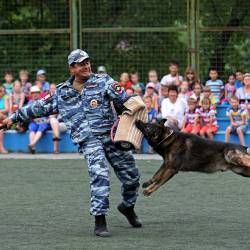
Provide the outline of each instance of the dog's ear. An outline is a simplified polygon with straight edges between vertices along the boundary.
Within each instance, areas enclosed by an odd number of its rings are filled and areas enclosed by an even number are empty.
[[[165,122],[166,124],[167,119],[163,118],[159,123],[160,126],[163,127],[164,127]]]

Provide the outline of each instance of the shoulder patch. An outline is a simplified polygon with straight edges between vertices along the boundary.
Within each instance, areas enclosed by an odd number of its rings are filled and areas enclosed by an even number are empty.
[[[119,85],[118,83],[114,83],[112,86],[112,87],[115,91],[116,93],[121,94],[124,89],[124,88]]]

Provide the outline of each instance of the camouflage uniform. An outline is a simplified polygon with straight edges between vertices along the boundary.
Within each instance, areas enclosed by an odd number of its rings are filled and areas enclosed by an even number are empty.
[[[91,214],[96,215],[107,214],[109,206],[108,198],[110,189],[109,176],[109,171],[107,161],[110,163],[122,184],[122,191],[123,203],[127,206],[135,205],[139,183],[139,173],[131,152],[125,152],[117,149],[111,140],[109,135],[111,127],[115,121],[115,115],[110,104],[112,100],[121,105],[125,100],[125,93],[115,81],[111,77],[106,74],[105,75],[91,74],[90,78],[85,83],[84,88],[81,93],[77,92],[72,86],[74,77],[69,78],[66,82],[58,85],[57,89],[53,95],[45,97],[44,99],[36,101],[33,105],[21,108],[10,117],[14,122],[21,121],[36,117],[47,116],[58,112],[66,125],[72,140],[75,144],[79,144],[79,151],[83,153],[87,161],[90,178],[91,194],[91,206],[90,210]]]

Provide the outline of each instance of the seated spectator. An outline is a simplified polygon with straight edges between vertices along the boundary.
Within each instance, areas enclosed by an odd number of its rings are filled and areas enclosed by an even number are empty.
[[[173,129],[178,130],[182,128],[185,110],[185,105],[182,100],[178,99],[178,87],[175,85],[171,85],[169,86],[168,87],[168,98],[163,99],[161,108],[162,118],[166,118],[167,120],[166,125],[172,128]]]
[[[158,110],[158,96],[155,90],[155,84],[150,82],[150,83],[147,84],[146,89],[144,96],[145,97],[150,96],[152,99],[152,108],[155,108],[153,109]]]
[[[27,70],[20,70],[19,75],[20,83],[21,81],[22,90],[25,96],[25,104],[27,103],[29,99],[30,89],[32,86],[32,85],[29,81],[29,74]]]
[[[158,75],[156,70],[150,70],[148,73],[148,82],[150,82],[154,83],[155,87],[155,91],[156,89],[158,96],[160,93],[161,85],[158,79]]]
[[[57,115],[50,115],[48,121],[53,133],[53,150],[54,154],[58,154],[59,152],[59,141],[61,140],[60,137],[60,124],[58,118],[57,120]],[[53,95],[56,90],[56,84],[51,84],[50,87],[50,94]]]
[[[197,81],[197,78],[195,70],[191,67],[187,67],[185,73],[185,75],[184,80],[188,82],[189,91],[192,91],[194,87],[194,85]]]
[[[191,92],[190,94],[188,83],[187,81],[182,81],[179,89],[180,90],[178,96],[178,98],[182,100],[185,104],[187,109],[188,106],[187,101],[189,99]]]
[[[244,74],[242,70],[236,70],[235,75],[236,79],[235,84],[236,89],[240,88],[244,86],[243,82],[243,78]]]
[[[220,103],[224,95],[224,86],[223,82],[219,79],[218,78],[218,73],[217,69],[213,68],[212,67],[209,71],[209,74],[210,80],[207,81],[205,85],[210,87],[211,91],[215,97],[216,101],[216,104]]]
[[[143,95],[145,92],[145,87],[144,83],[140,82],[139,81],[139,73],[136,71],[132,72],[130,75],[131,83],[132,83],[131,87],[135,89],[136,88],[140,88]]]
[[[119,85],[125,89],[126,90],[131,87],[132,84],[129,78],[129,74],[127,72],[123,72],[120,76],[120,80]]]
[[[152,123],[156,122],[157,112],[157,110],[153,108],[152,109],[153,101],[153,100],[151,96],[144,96],[143,100],[146,106],[148,113],[148,122],[152,122]],[[146,139],[147,138],[143,138],[142,143],[142,150],[141,148],[142,153],[153,153],[153,151],[152,147],[150,147]]]
[[[237,89],[236,91],[236,95],[239,100],[242,107],[249,110],[250,108],[250,73],[246,73],[243,77],[243,83],[244,83],[243,87]]]
[[[161,83],[163,85],[173,85],[179,86],[183,78],[180,74],[179,76],[179,64],[176,62],[172,61],[169,66],[169,74],[166,75],[162,78]]]
[[[201,107],[198,111],[199,116],[197,118],[201,124],[200,134],[202,137],[206,137],[206,136],[213,141],[214,135],[218,130],[218,126],[216,116],[216,111],[211,107],[211,103],[209,99],[208,98],[204,98],[201,102]]]
[[[200,126],[199,122],[197,118],[198,114],[197,106],[196,105],[197,103],[195,99],[190,97],[187,102],[188,104],[188,108],[185,113],[182,130],[180,131],[187,133],[198,134],[200,130]]]
[[[201,102],[204,98],[208,98],[209,99],[211,103],[211,107],[215,110],[216,110],[216,100],[214,96],[211,91],[210,87],[206,86],[203,89],[203,94],[202,92],[201,97],[200,104]]]
[[[43,117],[39,118],[35,118],[29,125],[29,132],[30,130],[29,139],[29,145],[28,145],[30,153],[34,154],[35,152],[35,146],[46,130],[49,129],[48,118],[46,117]],[[30,93],[31,95],[31,99],[28,104],[29,105],[30,105],[34,102],[40,99],[40,95],[41,91],[39,87],[37,86],[32,86],[31,89]]]
[[[132,88],[128,88],[126,91],[126,95],[129,96],[135,95],[134,94],[134,89]]]
[[[4,85],[6,95],[9,95],[11,92],[13,88],[13,78],[14,80],[13,73],[10,71],[6,71],[4,75],[4,78],[5,82],[3,83],[3,87]]]
[[[225,142],[229,142],[230,137],[230,133],[237,133],[239,137],[240,143],[241,145],[245,146],[244,134],[246,133],[247,129],[247,114],[246,110],[242,109],[239,104],[239,100],[237,97],[233,96],[230,99],[230,106],[227,111],[227,116],[229,117],[231,125],[227,127],[225,135]]]
[[[36,78],[37,78],[36,83],[35,85],[40,88],[41,92],[41,97],[43,97],[47,95],[49,93],[50,89],[50,85],[48,81],[46,81],[46,71],[44,69],[40,69],[37,71]]]
[[[191,95],[189,96],[195,99],[197,103],[197,107],[200,107],[201,106],[202,90],[202,85],[198,82],[197,81],[194,85],[193,91]]]
[[[18,80],[16,80],[13,85],[13,89],[9,96],[9,114],[10,114],[14,113],[17,109],[21,108],[24,104],[25,98],[25,96],[22,90],[21,82]]]
[[[9,110],[9,105],[8,96],[6,95],[5,88],[2,86],[0,86],[0,124],[1,126],[1,121],[5,119],[7,117]],[[5,154],[9,152],[5,149],[3,142],[4,142],[4,131],[2,130],[0,130],[0,153]]]

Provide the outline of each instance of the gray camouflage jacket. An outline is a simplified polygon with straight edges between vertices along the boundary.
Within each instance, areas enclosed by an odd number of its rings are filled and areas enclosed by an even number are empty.
[[[81,94],[74,89],[72,85],[74,77],[69,78],[66,82],[59,84],[54,94],[46,97],[33,103],[31,106],[26,106],[19,109],[10,117],[13,122],[29,120],[29,119],[59,113],[62,119],[65,123],[70,134],[72,141],[76,144],[86,141],[91,135],[100,135],[109,133],[112,126],[115,121],[115,114],[111,106],[111,101],[115,101],[117,103],[122,105],[126,99],[126,92],[107,74],[104,75],[92,74],[90,78],[85,83],[84,88]]]

